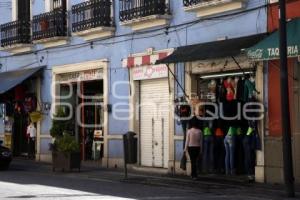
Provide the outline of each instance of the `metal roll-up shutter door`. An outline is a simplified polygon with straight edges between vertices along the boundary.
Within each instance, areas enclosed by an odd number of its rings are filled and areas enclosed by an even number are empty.
[[[169,148],[169,88],[167,79],[155,79],[153,80],[149,80],[141,81],[141,103],[140,107],[141,115],[140,121],[141,131],[141,163],[143,166],[156,167],[161,167],[168,168]]]

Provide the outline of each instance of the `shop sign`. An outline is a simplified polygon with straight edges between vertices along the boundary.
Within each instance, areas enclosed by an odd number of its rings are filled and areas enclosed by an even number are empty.
[[[198,61],[192,63],[192,73],[195,74],[202,74],[218,73],[220,72],[240,70],[239,66],[244,70],[251,68],[252,64],[248,61],[251,61],[244,56],[239,56],[235,57],[236,61],[240,64],[237,66],[235,62],[230,58],[221,58],[208,60]]]
[[[166,65],[151,65],[147,66],[141,67],[136,67],[132,69],[133,71],[133,80],[142,80],[151,79],[164,78],[168,77],[168,69]]]
[[[96,80],[103,79],[103,73],[102,69],[93,69],[95,70],[77,71],[79,72],[66,73],[57,75],[57,81],[60,82],[78,82],[85,81]]]
[[[249,50],[248,53],[248,57],[252,59],[260,60],[277,59],[278,59],[280,55],[280,51],[279,47],[275,47],[273,48],[259,49]],[[298,56],[300,52],[299,51],[298,45],[294,45],[292,46],[288,46],[287,49],[287,56],[290,57],[296,57]]]
[[[275,31],[269,36],[252,47],[248,48],[246,51],[249,58],[256,60],[268,60],[279,59],[280,57],[280,48],[279,50],[280,45],[279,40],[280,36],[279,31]],[[287,56],[290,57],[298,57],[300,54],[300,19],[294,19],[288,22],[287,23]]]

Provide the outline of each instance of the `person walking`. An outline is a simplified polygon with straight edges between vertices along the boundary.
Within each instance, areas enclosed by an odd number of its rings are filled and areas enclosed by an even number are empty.
[[[27,132],[28,144],[28,158],[30,159],[34,159],[35,155],[35,143],[36,133],[36,129],[33,123],[31,121],[27,128]]]
[[[189,126],[189,130],[187,131],[187,135],[186,140],[185,147],[184,151],[188,153],[190,157],[191,163],[191,175],[194,180],[198,179],[197,178],[197,161],[201,151],[202,145],[202,132],[200,127],[201,125],[200,121],[196,118],[198,117],[193,117],[190,121]]]

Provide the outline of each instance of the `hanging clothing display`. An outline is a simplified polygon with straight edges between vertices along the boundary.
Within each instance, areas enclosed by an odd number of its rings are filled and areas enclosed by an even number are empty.
[[[201,79],[198,82],[198,94],[200,102],[207,103],[204,107],[206,117],[215,117],[211,120],[204,120],[202,129],[203,135],[203,147],[202,166],[203,172],[210,172],[214,171],[218,173],[225,173],[229,175],[242,174],[246,174],[248,175],[253,173],[255,164],[255,153],[256,147],[252,146],[256,144],[255,137],[259,138],[255,132],[256,128],[250,129],[255,126],[255,125],[243,116],[243,111],[239,110],[248,102],[255,102],[254,98],[256,94],[255,84],[254,79],[250,77],[250,75],[240,76],[236,76],[207,79]],[[246,112],[247,116],[255,116],[254,112]],[[254,104],[248,107],[248,109],[258,109]]]

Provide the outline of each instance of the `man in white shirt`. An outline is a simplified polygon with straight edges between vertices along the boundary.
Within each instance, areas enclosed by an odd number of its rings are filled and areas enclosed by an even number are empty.
[[[35,143],[36,133],[36,129],[33,123],[32,122],[28,125],[27,130],[28,146],[28,156],[29,160],[30,158],[34,159],[35,157]]]

